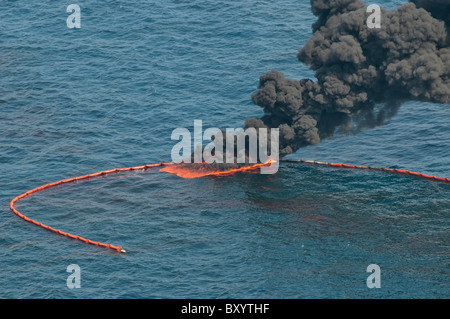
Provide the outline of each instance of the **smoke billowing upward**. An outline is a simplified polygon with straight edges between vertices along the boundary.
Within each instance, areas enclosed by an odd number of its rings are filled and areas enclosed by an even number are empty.
[[[283,74],[277,71],[271,71],[261,76],[257,92],[252,95],[253,102],[263,108],[265,114],[261,119],[251,118],[246,120],[245,127],[264,127],[279,128],[280,136],[280,155],[283,156],[294,152],[304,146],[317,143],[333,134],[338,126],[342,129],[352,128],[373,127],[385,123],[396,113],[402,101],[413,100],[450,103],[450,41],[448,36],[450,23],[450,0],[414,0],[390,12],[382,8],[381,21],[381,28],[369,28],[366,22],[369,15],[366,5],[360,0],[311,0],[312,13],[318,18],[312,27],[313,35],[298,52],[297,58],[314,70],[317,81],[307,79],[295,80],[285,78]],[[380,110],[375,109],[376,104],[384,105]]]

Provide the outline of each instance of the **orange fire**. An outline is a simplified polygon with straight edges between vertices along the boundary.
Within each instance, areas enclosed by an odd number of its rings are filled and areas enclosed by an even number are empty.
[[[219,170],[213,169],[209,167],[203,163],[181,164],[176,164],[168,165],[160,170],[163,171],[175,174],[180,177],[189,179],[201,177],[206,176],[226,176],[241,172],[245,172],[254,173],[258,172],[258,168],[265,166],[269,166],[272,162],[273,163],[277,161],[270,159],[264,163],[257,163],[252,165],[239,167],[240,168],[232,168],[224,170]]]

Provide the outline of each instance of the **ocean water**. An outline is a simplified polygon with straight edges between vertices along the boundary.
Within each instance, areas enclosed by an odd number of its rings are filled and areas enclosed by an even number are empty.
[[[246,117],[262,116],[262,110],[252,103],[250,96],[256,89],[260,75],[276,68],[292,79],[313,78],[315,73],[296,59],[297,51],[311,35],[311,25],[315,20],[308,0],[248,1],[81,1],[81,29],[67,29],[67,5],[48,1],[0,1],[0,298],[450,298],[450,258],[449,241],[450,185],[373,171],[355,171],[282,163],[276,175],[242,174],[218,178],[185,179],[154,169],[144,172],[124,173],[49,189],[18,202],[17,208],[27,216],[58,229],[98,241],[123,246],[128,252],[122,255],[59,236],[23,221],[10,211],[9,202],[18,195],[43,184],[112,168],[170,161],[172,129],[183,127],[192,129],[195,118],[203,121],[204,127],[242,127]],[[339,134],[317,145],[303,148],[288,158],[399,168],[450,178],[450,106],[411,101],[405,103],[387,124],[352,135]],[[78,264],[81,270],[81,289],[69,289],[66,284],[69,264]],[[379,264],[381,271],[381,288],[368,289],[366,282],[369,264]],[[377,3],[391,10],[406,1],[379,0]]]

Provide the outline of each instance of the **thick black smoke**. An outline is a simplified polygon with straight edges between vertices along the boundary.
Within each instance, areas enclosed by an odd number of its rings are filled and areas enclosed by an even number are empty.
[[[446,0],[409,0],[416,4],[417,8],[423,8],[431,13],[433,17],[434,17],[445,22],[447,31],[447,46],[450,45],[450,1]]]
[[[381,28],[369,28],[366,21],[371,13],[367,13],[367,6],[360,0],[311,0],[312,13],[318,18],[312,27],[313,35],[298,52],[297,58],[315,71],[316,82],[309,79],[295,80],[285,78],[283,74],[277,71],[271,71],[261,76],[257,92],[252,95],[253,102],[264,109],[265,114],[261,119],[251,118],[246,121],[246,127],[278,127],[280,134],[280,155],[283,156],[294,152],[303,146],[319,143],[321,139],[331,136],[339,126],[343,130],[366,127],[373,127],[385,123],[396,113],[402,101],[409,100],[429,101],[439,103],[450,103],[450,41],[448,37],[450,21],[450,0],[414,0],[390,12],[382,8],[381,21]],[[376,105],[384,105],[380,110],[376,110]]]

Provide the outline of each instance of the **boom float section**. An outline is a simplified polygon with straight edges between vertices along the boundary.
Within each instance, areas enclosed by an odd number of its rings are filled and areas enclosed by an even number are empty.
[[[369,170],[385,172],[394,173],[401,175],[406,175],[428,180],[446,183],[450,183],[450,178],[446,178],[428,175],[411,171],[398,169],[385,168],[369,166],[361,166],[353,165],[338,163],[333,163],[313,161],[303,160],[298,160],[282,159],[281,162],[285,162],[307,164],[311,165],[326,166],[336,168],[356,169],[363,170]]]
[[[81,241],[85,243],[108,249],[114,250],[120,253],[127,253],[121,246],[117,246],[94,241],[59,230],[48,226],[27,217],[21,213],[15,208],[15,204],[22,199],[27,197],[35,193],[54,187],[81,180],[87,180],[93,178],[109,175],[117,173],[134,171],[145,170],[155,167],[167,165],[170,163],[158,163],[156,164],[149,164],[135,167],[121,168],[117,168],[98,172],[86,175],[75,177],[44,185],[31,190],[16,197],[10,202],[10,208],[19,217],[29,222],[45,229],[69,238]]]
[[[264,163],[260,163],[248,166],[226,170],[197,172],[193,174],[179,174],[176,168],[178,164],[164,162],[153,164],[148,164],[140,166],[123,168],[117,168],[98,172],[86,175],[74,177],[51,183],[30,190],[14,198],[10,203],[10,209],[18,216],[28,222],[60,235],[92,245],[107,249],[113,250],[119,253],[127,253],[121,246],[117,246],[94,241],[50,227],[28,217],[18,211],[15,206],[19,201],[31,195],[51,188],[81,180],[85,180],[119,173],[135,171],[144,171],[152,168],[168,166],[160,171],[167,171],[165,172],[173,173],[185,178],[196,178],[204,176],[228,176],[236,173],[255,172],[256,169],[266,165],[270,165],[270,161]],[[437,182],[450,183],[450,178],[445,178],[428,175],[405,170],[364,166],[358,166],[346,164],[321,162],[313,161],[301,160],[281,159],[280,162],[284,162],[324,166],[336,168],[371,170],[394,173],[398,174],[411,176]]]

